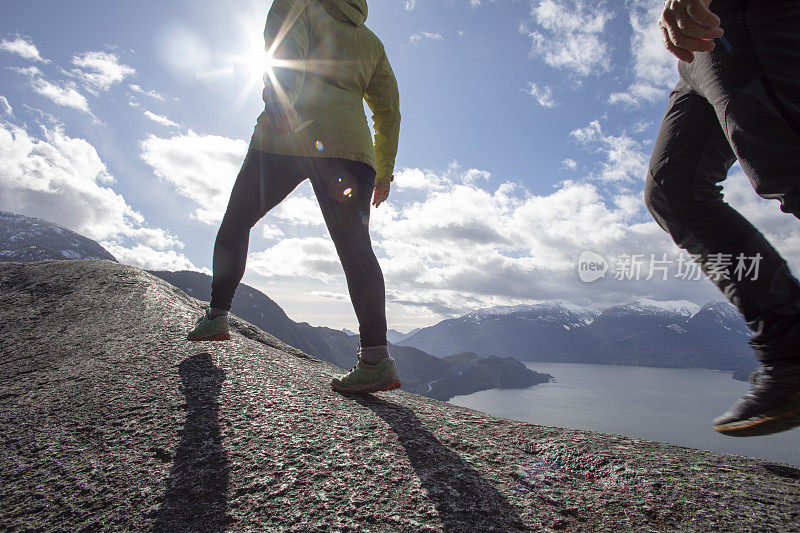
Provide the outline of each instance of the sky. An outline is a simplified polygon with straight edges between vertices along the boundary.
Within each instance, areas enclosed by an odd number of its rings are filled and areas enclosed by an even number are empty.
[[[672,241],[652,220],[642,200],[647,164],[669,92],[677,80],[676,60],[663,49],[655,23],[662,3],[658,0],[594,1],[550,0],[372,0],[367,25],[382,39],[400,86],[402,123],[395,179],[389,201],[371,213],[371,236],[386,279],[388,326],[404,331],[489,306],[564,300],[581,305],[604,306],[638,299],[706,301],[721,298],[710,281],[692,279]],[[122,262],[149,269],[210,271],[214,238],[262,104],[263,26],[271,2],[237,1],[42,2],[7,2],[0,25],[0,209],[48,219],[99,241]],[[245,282],[268,294],[295,320],[337,328],[357,329],[343,274],[309,184],[305,183],[253,228]],[[780,212],[776,202],[759,199],[737,165],[725,185],[726,199],[762,228],[795,270],[800,264],[800,240],[795,220]],[[585,282],[576,267],[581,256],[608,266],[603,278]]]

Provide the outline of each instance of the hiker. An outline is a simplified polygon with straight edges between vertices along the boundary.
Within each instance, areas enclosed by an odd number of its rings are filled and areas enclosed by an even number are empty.
[[[768,435],[800,425],[800,284],[777,251],[749,221],[723,201],[721,184],[737,159],[760,197],[779,200],[781,210],[800,218],[800,2],[793,0],[668,0],[659,23],[666,48],[678,58],[680,79],[670,98],[651,158],[645,192],[647,206],[659,225],[666,230],[680,247],[697,256],[706,274],[741,312],[754,332],[750,342],[761,364],[751,378],[752,389],[714,422],[714,430],[730,436]]]
[[[331,383],[335,390],[351,392],[370,392],[395,389],[401,385],[394,359],[389,355],[386,336],[385,291],[383,275],[370,243],[369,228],[370,199],[376,208],[387,199],[393,177],[400,123],[398,86],[381,41],[364,25],[368,11],[366,0],[275,0],[270,8],[264,33],[267,53],[274,67],[265,74],[264,111],[259,117],[246,157],[236,180],[214,246],[211,306],[188,335],[190,341],[230,339],[228,315],[236,289],[244,274],[250,229],[304,180],[309,178],[345,272],[349,293],[359,322],[360,338],[356,365],[345,375],[334,378]],[[365,99],[372,112],[375,135],[374,146],[362,106]]]

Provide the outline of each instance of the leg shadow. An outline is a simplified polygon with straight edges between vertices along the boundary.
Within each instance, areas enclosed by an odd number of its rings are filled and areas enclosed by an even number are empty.
[[[154,532],[179,532],[224,531],[226,522],[227,494],[230,466],[221,438],[218,416],[218,399],[225,376],[225,372],[215,366],[209,354],[201,353],[185,359],[178,367],[183,386],[182,391],[186,399],[185,407],[187,414],[179,445],[175,455],[163,503],[157,512]]]
[[[403,406],[369,395],[349,395],[358,403],[372,410],[387,423],[397,435],[408,456],[410,463],[435,506],[444,527],[444,531],[451,532],[476,531],[530,531],[528,527],[503,495],[457,454],[440,442],[435,436],[425,429],[413,411]]]

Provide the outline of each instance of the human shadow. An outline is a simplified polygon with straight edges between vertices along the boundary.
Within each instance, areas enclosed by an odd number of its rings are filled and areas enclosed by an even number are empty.
[[[372,410],[387,423],[397,435],[408,456],[411,465],[437,510],[445,531],[451,532],[476,531],[530,531],[513,507],[501,493],[455,452],[443,444],[431,433],[423,427],[419,419],[411,409],[370,395],[348,395],[358,403]]]
[[[163,501],[157,512],[154,532],[177,532],[224,531],[226,522],[227,498],[230,464],[222,442],[218,416],[218,398],[226,376],[224,371],[214,365],[209,353],[200,353],[183,360],[178,367],[186,402],[183,407],[187,412],[180,443],[175,454]]]

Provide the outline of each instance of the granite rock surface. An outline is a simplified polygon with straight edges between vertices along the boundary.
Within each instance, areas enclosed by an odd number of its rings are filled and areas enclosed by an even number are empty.
[[[800,471],[789,466],[610,435],[540,426],[498,418],[401,391],[349,396],[332,392],[328,380],[340,369],[307,355],[240,320],[233,320],[235,332],[230,343],[188,343],[183,338],[199,312],[200,302],[148,273],[107,260],[0,264],[0,530],[17,531],[545,531],[800,531]]]

